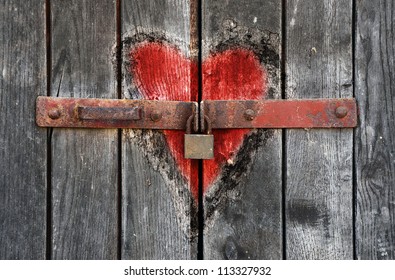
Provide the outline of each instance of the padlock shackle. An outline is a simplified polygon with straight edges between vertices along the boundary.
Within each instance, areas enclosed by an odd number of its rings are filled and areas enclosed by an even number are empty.
[[[206,129],[206,134],[212,134],[212,126],[211,121],[207,115],[206,114],[203,118],[206,125],[204,126]],[[192,125],[195,118],[195,117],[196,116],[192,115],[187,119],[186,128],[186,132],[187,134],[191,134],[192,132]]]
[[[212,132],[212,126],[211,121],[207,115],[204,116],[204,121],[205,121],[207,125],[207,129],[206,130],[207,134],[211,134]]]
[[[192,124],[194,117],[194,115],[191,115],[188,119],[186,125],[186,132],[187,134],[191,134],[192,130]]]

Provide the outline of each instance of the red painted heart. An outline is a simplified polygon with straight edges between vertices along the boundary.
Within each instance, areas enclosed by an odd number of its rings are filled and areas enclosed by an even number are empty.
[[[155,42],[143,42],[130,51],[131,68],[130,69],[137,87],[146,99],[161,100],[197,101],[198,91],[198,83],[197,64],[191,61],[175,48],[167,44]],[[261,99],[265,97],[267,88],[267,75],[256,56],[252,51],[240,48],[235,48],[214,54],[206,59],[202,65],[203,100],[242,100]],[[203,192],[205,192],[218,176],[223,165],[227,163],[232,163],[245,135],[250,131],[247,129],[234,129],[230,130],[214,130],[214,160],[204,160]],[[197,161],[184,159],[183,150],[184,152],[183,141],[185,131],[163,131],[169,147],[182,173],[189,181],[192,194],[197,199],[198,191]]]

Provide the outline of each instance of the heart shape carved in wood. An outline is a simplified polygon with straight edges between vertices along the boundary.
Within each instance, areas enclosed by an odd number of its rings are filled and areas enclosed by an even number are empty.
[[[143,42],[138,44],[130,50],[129,56],[131,64],[130,69],[134,82],[144,99],[157,100],[198,101],[198,68],[197,63],[187,58],[176,48],[166,43],[160,42]],[[239,48],[232,48],[221,52],[210,55],[202,64],[202,100],[252,100],[265,98],[267,90],[267,72],[260,63],[258,57],[250,50]],[[204,160],[203,169],[203,192],[207,191],[221,172],[221,167],[226,163],[232,162],[249,129],[233,129],[229,130],[214,130],[214,160]],[[197,163],[191,164],[191,160],[184,159],[184,132],[167,130],[163,132],[171,152],[180,170],[189,182],[193,196],[197,201],[198,193]]]

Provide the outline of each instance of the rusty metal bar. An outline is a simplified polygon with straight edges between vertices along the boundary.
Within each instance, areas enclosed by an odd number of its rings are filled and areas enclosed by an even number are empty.
[[[48,127],[113,128],[169,129],[184,130],[189,116],[194,115],[194,130],[197,131],[198,121],[198,106],[197,102],[170,101],[97,99],[38,97],[36,107],[36,121],[39,126]],[[302,100],[206,100],[201,102],[201,113],[200,118],[202,130],[204,132],[204,117],[208,116],[213,129],[250,128],[332,128],[355,127],[357,123],[357,108],[355,99],[306,99]]]
[[[233,101],[227,100],[222,101],[216,100],[206,100],[201,102],[201,111],[210,118],[213,129],[248,128],[336,128],[355,127],[357,124],[357,108],[355,99],[350,98],[348,99],[314,99],[292,100],[237,100]],[[200,125],[204,126],[204,122]]]
[[[78,118],[81,120],[101,120],[105,121],[110,119],[115,120],[125,121],[130,120],[141,120],[142,116],[141,115],[141,108],[137,107],[129,108],[116,108],[88,107],[80,106],[76,109],[78,109]]]
[[[187,119],[193,114],[197,121],[198,107],[197,102],[171,101],[135,100],[99,99],[63,98],[45,97],[37,97],[36,104],[36,121],[38,126],[47,127],[99,128],[126,128],[159,129],[185,130]],[[195,120],[195,131],[198,124]]]

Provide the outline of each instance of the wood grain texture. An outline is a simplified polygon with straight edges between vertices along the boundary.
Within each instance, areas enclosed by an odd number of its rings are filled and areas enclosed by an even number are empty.
[[[21,1],[0,1],[0,8],[0,119],[0,259],[45,259],[46,247],[46,147],[46,129],[38,128],[35,124],[35,100],[38,95],[46,95],[45,17],[44,1]]]
[[[369,1],[363,0],[356,2],[356,59],[355,63],[356,89],[355,93],[360,109],[360,124],[355,135],[355,153],[357,192],[356,237],[356,255],[358,259],[395,259],[395,156],[394,152],[395,142],[395,67],[394,42],[395,1]]]
[[[286,259],[351,259],[353,255],[352,198],[352,158],[353,133],[351,129],[333,129],[329,130],[288,130],[286,136]],[[286,2],[286,98],[323,98],[352,97],[352,4],[352,0],[330,1],[303,1],[293,0]]]
[[[197,186],[197,162],[183,159],[183,132],[166,132],[143,130],[123,130],[122,161],[122,259],[197,259],[197,202],[192,195],[192,186]],[[192,16],[191,7],[195,7],[195,1],[171,0],[167,1],[151,0],[135,0],[131,1],[123,1],[122,12],[123,60],[123,97],[135,99],[188,100],[196,100],[195,84],[197,77],[190,65],[196,57],[196,42],[191,43],[191,30],[195,30],[190,21]],[[149,55],[139,55],[144,53]]]
[[[57,259],[112,259],[117,258],[118,223],[117,218],[117,183],[118,177],[117,160],[117,130],[62,129],[54,129],[52,135],[52,240],[52,258]],[[115,1],[73,0],[69,1],[51,0],[52,52],[52,76],[51,95],[65,97],[117,98],[116,82],[113,48],[116,36],[115,11]]]
[[[281,202],[282,198],[281,165],[282,150],[280,130],[229,130],[225,131],[214,131],[216,159],[203,161],[204,211],[204,259],[282,259],[282,211]],[[281,1],[202,1],[202,28],[203,80],[202,99],[259,99],[280,97],[280,37]]]

